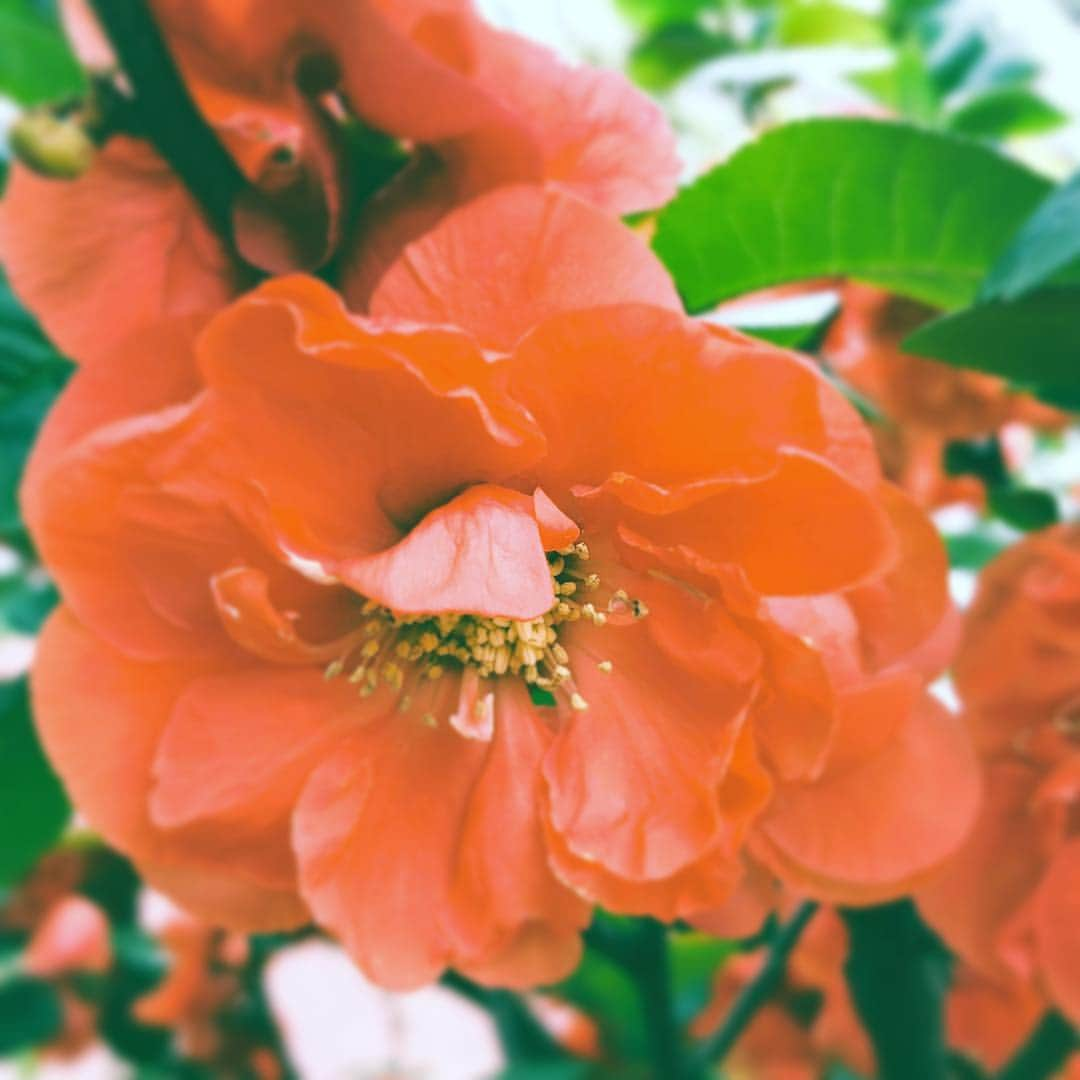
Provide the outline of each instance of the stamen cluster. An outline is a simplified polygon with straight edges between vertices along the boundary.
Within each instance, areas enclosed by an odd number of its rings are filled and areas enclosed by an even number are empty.
[[[515,675],[541,691],[565,693],[574,709],[585,710],[588,705],[574,687],[568,652],[558,641],[558,627],[584,619],[603,627],[610,618],[634,619],[648,614],[644,602],[632,600],[624,590],[615,590],[601,608],[594,599],[601,589],[600,575],[583,569],[591,557],[587,544],[581,541],[547,555],[556,599],[550,611],[529,621],[470,614],[400,615],[368,599],[361,610],[365,618],[347,653],[327,666],[327,679],[345,674],[349,682],[358,685],[361,696],[368,697],[383,683],[402,694],[401,709],[408,710],[412,692],[422,680],[438,681],[449,668],[474,668],[481,679]],[[601,662],[601,670],[611,671],[611,662]]]

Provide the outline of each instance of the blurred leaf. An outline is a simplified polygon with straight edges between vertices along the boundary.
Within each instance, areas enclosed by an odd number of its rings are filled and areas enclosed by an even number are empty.
[[[20,529],[17,501],[17,489],[27,455],[44,415],[64,384],[70,372],[70,365],[59,356],[32,319],[17,302],[0,272],[0,414],[4,418],[0,430],[0,534]]]
[[[1057,502],[1051,494],[1041,490],[1029,488],[997,488],[989,492],[989,511],[1015,528],[1027,531],[1039,530],[1057,523],[1061,519]]]
[[[0,1058],[12,1056],[49,1041],[60,1033],[63,1022],[63,1009],[57,993],[47,982],[22,977],[0,984]]]
[[[647,1055],[646,1026],[639,997],[632,982],[618,965],[593,949],[588,949],[576,971],[553,990],[556,995],[586,1012],[599,1026],[602,1044],[609,1054],[626,1061],[639,1060]]]
[[[628,71],[635,81],[647,89],[655,91],[666,90],[703,63],[732,51],[735,47],[733,40],[725,35],[709,31],[695,23],[672,23],[653,31],[632,50],[628,60]]]
[[[0,820],[3,824],[3,842],[0,846],[0,886],[15,883],[59,837],[69,817],[70,807],[64,791],[41,750],[32,722],[26,682],[0,684]]]
[[[947,126],[954,132],[975,137],[997,139],[1043,133],[1060,126],[1069,120],[1065,114],[1033,92],[1023,87],[994,89],[969,101],[950,116]]]
[[[55,587],[38,567],[27,568],[20,564],[14,573],[0,578],[0,634],[7,631],[23,634],[35,634],[59,600]]]
[[[681,193],[659,214],[654,246],[673,275],[690,311],[702,311],[725,299],[786,282],[846,274],[939,307],[953,308],[972,301],[987,267],[998,257],[1009,237],[1050,189],[1047,181],[983,145],[905,125],[863,120],[836,119],[805,121],[778,128],[742,150]]]
[[[642,30],[649,33],[671,24],[693,22],[702,12],[719,7],[717,0],[616,0],[616,5],[622,15]]]
[[[988,53],[989,46],[984,36],[976,31],[965,36],[958,45],[947,53],[941,60],[932,66],[932,76],[937,92],[943,98],[962,88]]]
[[[1007,249],[993,266],[981,291],[981,298],[987,300],[1012,300],[1032,291],[1080,257],[1080,173],[1051,193],[1023,225]]]
[[[85,77],[70,49],[54,14],[43,6],[30,3],[26,0],[0,0],[0,92],[27,106],[82,94],[85,88]]]
[[[787,0],[782,5],[776,33],[781,44],[792,46],[807,46],[841,44],[864,46],[879,46],[887,41],[878,18],[834,0]]]
[[[873,1044],[881,1080],[946,1080],[947,1066],[944,1026],[944,1000],[949,981],[949,955],[920,919],[911,901],[901,901],[883,906],[840,911],[849,932],[850,945],[845,973],[856,1009]]]
[[[968,534],[948,536],[945,541],[951,567],[979,571],[997,556],[1009,544],[981,533],[968,533]]]
[[[896,61],[890,66],[877,71],[857,73],[851,81],[868,93],[879,102],[906,119],[929,125],[935,121],[940,111],[941,97],[921,46],[912,36],[898,48]]]
[[[687,1024],[707,1005],[712,996],[714,978],[725,961],[740,950],[739,942],[720,939],[701,933],[688,932],[669,934],[669,941],[672,984],[676,1016],[680,1023]]]
[[[580,1061],[567,1061],[555,1063],[530,1063],[512,1064],[497,1075],[496,1080],[584,1080],[591,1072],[591,1064]]]
[[[1080,382],[1074,381],[1073,383],[1062,385],[1044,384],[1033,388],[1039,399],[1046,403],[1066,411],[1080,412]]]
[[[905,340],[903,347],[906,352],[1002,376],[1026,386],[1071,386],[1080,380],[1080,287],[1035,293],[1010,303],[993,302],[965,309],[925,325]]]

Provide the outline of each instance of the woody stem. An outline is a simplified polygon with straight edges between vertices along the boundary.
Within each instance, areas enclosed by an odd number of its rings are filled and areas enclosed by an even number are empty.
[[[1058,1012],[1050,1012],[1044,1018],[1027,1042],[997,1075],[997,1080],[1047,1080],[1058,1073],[1072,1052],[1080,1048],[1080,1036],[1072,1025]]]
[[[538,1062],[566,1060],[568,1055],[538,1022],[519,996],[509,991],[486,988],[452,971],[442,976],[441,983],[485,1010],[494,1023],[507,1058],[513,1062]]]
[[[246,185],[246,179],[200,113],[176,67],[152,15],[147,0],[90,0],[92,7],[115,52],[133,93],[132,109],[140,134],[149,139],[198,203],[212,227],[231,247],[233,234],[232,213],[236,198]]]
[[[634,984],[641,1005],[653,1074],[674,1080],[690,1080],[693,1075],[687,1071],[678,1023],[675,1016],[672,998],[671,975],[667,929],[664,925],[651,919],[637,919],[628,929],[602,921],[596,921],[586,934],[586,944],[619,966]]]
[[[819,908],[816,902],[808,901],[801,905],[789,921],[781,925],[772,940],[766,960],[756,977],[740,993],[719,1029],[699,1047],[695,1056],[696,1063],[703,1072],[709,1067],[721,1063],[734,1046],[756,1014],[772,995],[781,980],[789,957],[807,925]]]
[[[945,1080],[948,1074],[948,1058],[944,1029],[944,996],[948,985],[947,953],[921,921],[911,901],[903,901],[866,909],[848,909],[841,912],[849,933],[850,949],[845,970],[853,1001],[874,1048],[880,1080]]]

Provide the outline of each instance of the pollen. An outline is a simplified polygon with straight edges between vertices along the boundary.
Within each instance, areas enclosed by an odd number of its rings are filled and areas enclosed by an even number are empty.
[[[577,713],[588,710],[588,702],[575,685],[568,652],[558,639],[563,626],[584,620],[601,627],[611,620],[641,619],[649,612],[645,604],[618,588],[603,601],[601,575],[587,568],[591,553],[586,543],[579,542],[548,554],[555,603],[545,615],[529,620],[461,614],[399,615],[368,600],[361,606],[362,622],[346,655],[333,661],[324,672],[329,680],[344,674],[365,698],[384,685],[399,694],[398,709],[407,713],[417,686],[441,679],[448,669],[473,669],[481,680],[516,676],[532,687],[558,695]],[[601,661],[597,666],[604,674],[613,672],[612,661]]]

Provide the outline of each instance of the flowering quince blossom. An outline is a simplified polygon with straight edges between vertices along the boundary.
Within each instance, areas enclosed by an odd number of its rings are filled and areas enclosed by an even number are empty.
[[[927,520],[881,479],[866,428],[841,396],[800,357],[684,317],[666,274],[634,233],[570,195],[516,186],[481,197],[406,249],[373,294],[370,317],[353,316],[330,287],[302,275],[271,281],[229,307],[193,338],[190,320],[159,325],[75,377],[45,426],[24,486],[24,514],[66,601],[44,630],[34,674],[35,713],[46,748],[86,818],[137,861],[148,879],[202,915],[241,928],[285,927],[311,918],[336,933],[367,975],[389,987],[417,987],[451,965],[482,981],[524,986],[554,980],[575,966],[591,905],[671,919],[723,907],[752,865],[814,894],[865,903],[906,890],[958,846],[976,810],[978,771],[961,725],[924,694],[924,680],[942,664],[949,615],[942,548]]]
[[[918,897],[925,916],[962,958],[989,979],[1026,983],[1044,995],[1075,1022],[1080,1021],[1080,628],[1080,526],[1073,524],[1031,536],[1004,553],[984,571],[978,594],[968,615],[964,641],[956,662],[956,681],[986,774],[986,801],[975,827],[964,847]]]
[[[841,288],[841,309],[822,344],[822,356],[836,374],[883,410],[886,422],[875,426],[875,437],[887,471],[921,505],[933,506],[955,501],[980,501],[982,486],[968,477],[950,478],[943,473],[942,454],[949,440],[985,437],[1015,421],[1043,428],[1058,428],[1064,419],[1061,413],[1014,389],[1000,378],[906,353],[901,346],[904,339],[935,316],[934,309],[866,284],[848,283]]]
[[[658,108],[617,73],[567,66],[543,47],[486,25],[463,0],[153,0],[154,15],[196,101],[251,183],[234,207],[235,244],[246,263],[276,273],[314,269],[334,259],[349,306],[362,311],[374,285],[403,247],[452,208],[487,190],[514,182],[548,182],[616,215],[656,207],[672,196],[678,171],[673,136]],[[62,349],[83,363],[109,353],[129,331],[163,317],[214,312],[244,287],[247,273],[209,229],[189,193],[146,141],[120,134],[109,140],[88,172],[75,181],[48,179],[15,165],[0,222],[0,253],[13,286]],[[403,167],[391,178],[366,175],[385,165],[349,157],[347,132],[359,123],[399,142]],[[87,60],[100,62],[103,45],[84,4],[68,9],[74,40]],[[349,205],[350,191],[377,189],[364,207]]]

